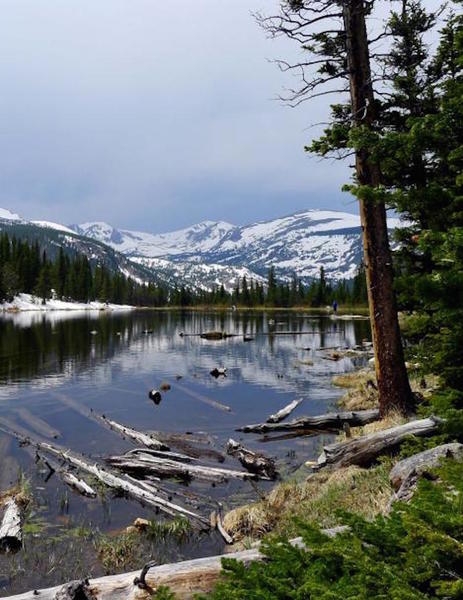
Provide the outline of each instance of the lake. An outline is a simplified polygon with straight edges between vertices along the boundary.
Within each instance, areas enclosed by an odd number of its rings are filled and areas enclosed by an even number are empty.
[[[351,347],[370,337],[369,321],[293,312],[213,312],[141,311],[120,313],[92,313],[64,312],[3,314],[0,318],[0,491],[4,491],[22,477],[33,498],[26,518],[24,548],[16,554],[0,555],[0,596],[103,573],[136,569],[152,558],[164,563],[223,551],[223,540],[216,532],[172,537],[141,536],[128,560],[114,558],[111,564],[102,560],[101,540],[115,540],[138,517],[166,519],[136,502],[101,489],[97,499],[84,498],[71,490],[37,458],[33,446],[21,444],[5,431],[14,430],[33,439],[46,440],[100,461],[109,455],[126,451],[134,446],[96,419],[94,415],[103,415],[137,430],[188,434],[193,442],[220,453],[231,436],[252,449],[262,451],[275,458],[282,477],[304,477],[309,473],[303,462],[317,457],[322,442],[332,438],[329,434],[291,438],[281,436],[268,442],[262,435],[236,433],[236,427],[265,421],[267,417],[298,397],[304,399],[291,416],[317,415],[335,407],[343,391],[331,385],[332,376],[352,370],[365,359],[343,358],[336,362],[323,359],[321,348],[341,346]],[[223,484],[168,482],[169,487],[181,486],[186,492],[222,502],[226,510],[251,500],[272,487],[275,483],[231,481]],[[207,341],[194,334],[215,330],[236,335],[220,341]],[[158,405],[148,398],[149,389],[159,389],[162,382],[171,384]],[[220,466],[241,470],[238,460],[228,456]],[[209,372],[216,367],[226,367],[226,375],[215,378]],[[206,464],[219,466],[212,455],[200,459]]]

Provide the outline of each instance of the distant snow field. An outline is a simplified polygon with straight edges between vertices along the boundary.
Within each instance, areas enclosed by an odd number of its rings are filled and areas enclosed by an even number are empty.
[[[0,303],[0,310],[7,311],[38,311],[42,312],[53,311],[100,311],[104,310],[113,311],[125,311],[134,310],[135,307],[128,305],[107,304],[100,302],[81,303],[79,302],[71,302],[53,299],[48,299],[44,305],[42,299],[36,296],[29,294],[21,293],[16,296],[12,302],[6,302]]]

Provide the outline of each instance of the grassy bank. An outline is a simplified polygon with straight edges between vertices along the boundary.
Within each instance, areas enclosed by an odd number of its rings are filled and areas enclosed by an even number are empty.
[[[370,519],[386,512],[392,492],[388,477],[389,472],[396,458],[385,458],[375,467],[365,469],[354,466],[338,470],[332,473],[322,471],[311,475],[309,467],[305,480],[292,480],[279,484],[263,500],[234,509],[225,515],[224,524],[227,530],[239,541],[246,545],[270,532],[289,536],[296,535],[296,523],[298,518],[316,523],[321,527],[331,527],[340,523],[336,511],[343,510]],[[333,384],[347,389],[339,402],[340,407],[350,410],[362,410],[378,406],[378,393],[376,387],[374,370],[366,368],[334,377]],[[350,435],[356,437],[398,425],[406,421],[398,414],[391,414],[385,419],[371,423],[362,427],[351,428]],[[429,397],[438,386],[438,378],[434,376],[427,376],[425,381],[418,373],[410,371],[410,379],[413,391],[420,394],[425,398]],[[342,432],[337,435],[340,442],[346,439],[346,434]]]

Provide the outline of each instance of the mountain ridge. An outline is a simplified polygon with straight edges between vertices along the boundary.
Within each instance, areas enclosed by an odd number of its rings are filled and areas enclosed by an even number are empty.
[[[304,210],[277,218],[246,225],[234,225],[228,222],[206,220],[191,226],[168,232],[156,234],[114,227],[104,221],[88,222],[66,226],[46,220],[28,221],[5,209],[0,209],[0,224],[17,230],[21,226],[44,237],[49,236],[51,245],[61,244],[75,248],[94,258],[105,260],[115,268],[139,281],[153,280],[172,287],[184,285],[196,289],[208,289],[222,285],[229,291],[244,277],[261,282],[265,281],[270,266],[274,266],[277,277],[288,281],[295,275],[305,284],[319,276],[320,266],[324,267],[327,277],[334,279],[352,279],[363,256],[360,219],[356,214],[324,209]],[[393,230],[399,223],[398,219],[388,219],[389,227]]]

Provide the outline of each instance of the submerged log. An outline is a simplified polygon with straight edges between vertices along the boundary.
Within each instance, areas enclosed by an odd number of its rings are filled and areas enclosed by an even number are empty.
[[[17,552],[22,546],[21,512],[19,506],[14,498],[10,498],[5,504],[5,510],[0,529],[0,551],[7,552]]]
[[[372,463],[380,454],[396,447],[402,443],[410,436],[426,436],[435,433],[439,428],[443,421],[437,417],[433,417],[409,422],[404,424],[339,443],[332,444],[324,447],[322,454],[319,456],[317,468],[321,468],[328,465],[335,467],[343,467],[351,465],[365,466]]]
[[[172,388],[177,389],[187,395],[216,409],[228,412],[232,411],[230,407],[204,395],[194,391],[184,386],[177,383]]]
[[[114,431],[142,446],[156,450],[163,451],[168,451],[169,447],[161,441],[157,440],[154,436],[137,431],[129,427],[120,424],[108,418],[104,415],[96,417],[106,424]]]
[[[391,484],[396,492],[393,499],[407,501],[412,497],[416,486],[420,477],[439,465],[440,461],[444,458],[452,458],[459,460],[463,460],[463,444],[457,443],[447,443],[422,452],[400,461],[392,468],[389,477]]]
[[[125,472],[132,473],[145,474],[154,473],[163,477],[179,477],[185,479],[196,478],[202,480],[216,482],[220,483],[232,478],[243,479],[256,479],[258,475],[247,472],[195,464],[186,464],[153,456],[146,453],[139,453],[135,455],[110,456],[106,460],[107,463]],[[265,480],[269,477],[261,477]]]
[[[302,399],[298,399],[293,401],[280,410],[274,414],[269,416],[266,423],[277,423],[283,420],[293,412],[298,405],[302,402]]]
[[[237,458],[243,466],[249,471],[263,476],[269,479],[275,479],[277,475],[274,460],[260,453],[256,453],[246,448],[241,444],[230,438],[227,444],[227,453]]]
[[[194,458],[199,458],[206,457],[220,462],[224,462],[225,458],[224,454],[211,447],[215,442],[212,437],[202,433],[182,433],[172,432],[152,431],[153,435],[158,439],[170,446],[177,448],[187,455]]]
[[[145,587],[140,589],[135,581],[139,581],[140,571],[107,576],[89,580],[86,586],[88,592],[92,593],[95,600],[149,600],[160,586],[167,586],[174,595],[180,600],[191,599],[195,594],[211,592],[222,573],[222,558],[234,559],[246,565],[254,561],[259,561],[267,559],[261,553],[258,546],[247,550],[220,555],[149,567],[144,577]],[[5,600],[56,600],[58,592],[66,586],[60,586],[36,591],[32,591],[9,597]],[[325,535],[332,537],[345,532],[347,527],[338,527],[322,531]],[[291,544],[297,547],[305,548],[301,537],[290,540]]]
[[[239,431],[257,433],[263,433],[279,431],[298,431],[303,432],[309,430],[342,429],[345,422],[352,426],[361,426],[379,419],[379,409],[371,409],[369,410],[340,412],[338,413],[329,413],[317,416],[306,416],[284,423],[264,423],[244,426],[236,430]]]

